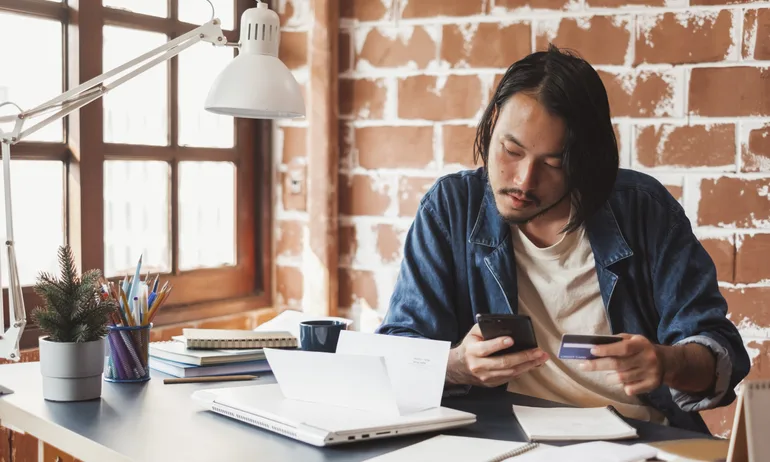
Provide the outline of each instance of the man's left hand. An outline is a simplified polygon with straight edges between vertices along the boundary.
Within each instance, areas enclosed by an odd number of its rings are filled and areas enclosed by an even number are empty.
[[[625,393],[630,396],[648,392],[657,388],[663,381],[664,370],[662,353],[658,347],[642,335],[618,334],[625,339],[612,344],[598,345],[592,349],[590,353],[600,358],[586,361],[580,364],[580,369],[584,371],[615,371],[607,376],[610,383],[623,385]]]

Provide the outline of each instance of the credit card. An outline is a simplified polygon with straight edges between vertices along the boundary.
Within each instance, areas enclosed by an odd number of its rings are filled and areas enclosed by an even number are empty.
[[[615,343],[623,340],[621,336],[604,335],[563,334],[558,356],[561,359],[593,359],[597,358],[590,351],[594,346]]]

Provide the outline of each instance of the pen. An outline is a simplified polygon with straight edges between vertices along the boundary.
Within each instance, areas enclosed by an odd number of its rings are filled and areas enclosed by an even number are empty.
[[[230,375],[228,376],[210,376],[200,377],[178,378],[167,378],[162,382],[165,384],[188,383],[210,382],[229,381],[242,381],[256,379],[260,377],[253,375]]]

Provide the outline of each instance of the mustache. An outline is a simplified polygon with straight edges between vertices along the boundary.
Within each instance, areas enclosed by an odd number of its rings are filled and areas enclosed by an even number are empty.
[[[540,199],[530,192],[526,192],[520,189],[516,188],[502,188],[498,190],[498,194],[503,194],[507,195],[512,194],[519,196],[523,196],[527,200],[532,201],[536,205],[540,205]]]

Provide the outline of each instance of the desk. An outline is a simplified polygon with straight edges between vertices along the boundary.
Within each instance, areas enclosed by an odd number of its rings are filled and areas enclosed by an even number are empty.
[[[0,423],[28,433],[84,461],[229,461],[297,461],[310,462],[335,461],[356,462],[409,445],[435,435],[431,433],[376,441],[361,442],[330,448],[318,448],[203,410],[189,396],[196,389],[254,385],[275,382],[270,373],[254,381],[163,385],[162,380],[166,375],[153,371],[151,381],[140,384],[119,384],[104,382],[101,400],[72,403],[47,402],[43,399],[39,363],[20,363],[0,366],[0,384],[13,390],[13,394],[0,396]],[[444,399],[444,405],[477,414],[477,422],[464,428],[446,431],[450,434],[520,441],[526,440],[511,412],[511,404],[552,406],[552,403],[498,390],[477,390],[467,396]],[[670,439],[704,437],[702,434],[640,422],[630,421],[639,431],[641,439],[630,441],[634,443]]]

